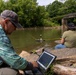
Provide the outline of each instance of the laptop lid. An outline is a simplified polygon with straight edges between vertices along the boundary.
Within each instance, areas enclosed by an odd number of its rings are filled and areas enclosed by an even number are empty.
[[[52,64],[56,57],[56,56],[46,51],[44,51],[40,56],[38,60],[37,61],[38,65],[39,63],[39,67],[45,70],[47,70],[51,64]]]

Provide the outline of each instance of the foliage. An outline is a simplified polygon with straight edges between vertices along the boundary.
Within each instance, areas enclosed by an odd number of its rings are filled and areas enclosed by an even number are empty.
[[[54,17],[58,15],[59,8],[61,8],[63,4],[60,2],[58,2],[57,0],[55,1],[51,4],[50,3],[47,7],[47,11],[48,11],[50,15],[48,16],[53,17]]]
[[[1,12],[6,9],[9,9],[14,11],[19,15],[19,19],[20,23],[24,26],[22,27],[34,27],[49,26],[55,26],[59,24],[60,26],[61,24],[61,20],[64,16],[65,15],[69,13],[75,13],[76,11],[76,0],[65,0],[65,2],[63,3],[58,0],[56,0],[52,3],[48,4],[50,5],[44,6],[39,6],[37,2],[37,0],[9,0],[6,2],[3,1],[5,0],[0,0],[0,12]],[[72,21],[76,22],[75,19],[75,18],[70,21]]]
[[[45,7],[44,6],[40,7],[42,6],[37,6],[37,3],[36,2],[38,1],[34,0],[8,0],[10,1],[6,2],[6,5],[7,9],[10,9],[15,11],[15,13],[16,11],[19,16],[20,23],[24,26],[22,27],[32,27],[43,26],[43,22],[44,18],[48,15],[46,15]],[[11,6],[11,7],[10,8],[10,6]]]
[[[76,26],[76,19],[75,17],[73,21],[74,23]]]
[[[45,27],[49,27],[58,26],[59,25],[56,20],[54,21],[51,19],[44,19],[44,23]]]
[[[3,0],[0,0],[0,12],[2,12],[4,10],[5,6],[5,4]]]
[[[53,75],[54,73],[52,68],[53,66],[52,64],[49,69],[47,71],[45,75]]]
[[[66,1],[61,8],[60,7],[59,13],[67,14],[76,12],[75,8],[76,10],[76,0],[66,0]],[[60,11],[61,11],[61,12],[60,13]]]

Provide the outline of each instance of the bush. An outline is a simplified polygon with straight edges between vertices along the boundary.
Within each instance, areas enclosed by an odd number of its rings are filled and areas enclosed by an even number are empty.
[[[44,25],[45,27],[49,27],[58,26],[59,24],[58,25],[56,21],[53,22],[50,20],[45,19],[44,21]]]

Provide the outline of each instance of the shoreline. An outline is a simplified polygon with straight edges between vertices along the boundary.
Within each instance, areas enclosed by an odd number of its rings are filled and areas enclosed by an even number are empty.
[[[61,26],[56,26],[54,27],[35,27],[23,28],[18,28],[20,29],[17,28],[16,30],[24,30],[28,29],[29,30],[36,29],[40,28],[38,29],[61,29]]]

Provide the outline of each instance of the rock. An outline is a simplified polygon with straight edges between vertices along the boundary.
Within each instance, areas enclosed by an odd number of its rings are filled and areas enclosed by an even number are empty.
[[[54,41],[55,43],[60,44],[61,42],[61,40],[58,40]]]
[[[76,48],[66,48],[62,49],[55,50],[47,49],[43,49],[47,51],[48,51],[58,57],[56,59],[55,61],[57,62],[54,62],[54,65],[53,70],[55,74],[56,75],[76,75]],[[37,60],[39,56],[38,55],[33,53],[34,54],[31,54],[25,51],[22,51],[20,54],[20,56],[24,58],[29,61],[36,61]],[[41,48],[35,51],[39,54],[43,53],[42,52],[43,48]]]
[[[54,50],[47,49],[43,49],[55,55],[56,56],[57,56],[56,60],[62,60],[60,61],[65,60],[63,61],[70,59],[68,60],[72,59],[75,60],[76,58],[76,48],[66,48],[62,49]],[[36,59],[36,61],[38,57],[37,53],[38,54],[40,55],[42,52],[43,48],[41,48],[37,50],[36,51],[37,54],[32,53],[32,54],[29,53],[25,51],[22,51],[20,54],[20,56],[28,60],[32,60],[32,61]]]
[[[30,53],[26,52],[27,51],[22,51],[20,54],[21,57],[25,57],[30,56]]]
[[[31,54],[25,51],[22,51],[19,56],[23,57],[24,58],[28,61],[30,62],[31,61],[36,61],[38,59],[38,55],[35,54]]]
[[[76,48],[63,48],[65,49],[60,49],[48,51],[51,52],[53,54],[57,56],[57,60],[67,58],[73,56],[75,56],[76,54]]]
[[[76,68],[72,68],[63,66],[58,64],[56,64],[55,66],[54,64],[53,70],[55,74],[56,75],[76,75]]]
[[[62,49],[51,51],[50,52],[57,56],[56,63],[55,64],[57,65],[54,65],[53,70],[55,74],[56,75],[76,75],[76,48],[66,48]]]

